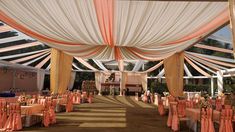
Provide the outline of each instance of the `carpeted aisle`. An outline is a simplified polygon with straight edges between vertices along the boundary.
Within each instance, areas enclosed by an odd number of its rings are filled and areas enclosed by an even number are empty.
[[[28,128],[24,128],[24,131],[33,132],[64,132],[124,132],[167,132],[171,131],[166,125],[167,116],[161,117],[158,113],[156,107],[153,105],[146,104],[142,102],[138,102],[134,100],[134,97],[108,96],[95,96],[94,103],[90,104],[83,104],[74,106],[74,112],[68,113],[57,113],[57,123],[47,128],[41,127],[40,125]]]

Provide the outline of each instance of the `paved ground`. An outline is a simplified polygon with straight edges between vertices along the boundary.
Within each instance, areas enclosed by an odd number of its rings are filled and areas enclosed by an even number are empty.
[[[74,108],[74,112],[68,113],[57,113],[57,123],[47,128],[41,127],[40,125],[29,128],[24,128],[24,131],[33,132],[54,132],[52,131],[59,132],[76,132],[74,131],[81,132],[170,132],[171,130],[166,126],[166,122],[167,116],[162,117],[157,113],[157,108],[153,105],[146,104],[142,102],[138,102],[134,100],[134,97],[126,97],[114,96],[116,97],[108,96],[96,96],[93,104],[88,104],[76,105]],[[187,128],[183,131],[188,131]]]

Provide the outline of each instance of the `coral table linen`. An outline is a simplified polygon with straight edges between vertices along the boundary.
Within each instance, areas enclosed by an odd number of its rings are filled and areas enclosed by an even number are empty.
[[[32,104],[34,105],[25,106],[21,106],[21,114],[24,115],[31,115],[41,113],[44,108],[44,106],[40,104]]]
[[[192,120],[196,121],[200,120],[200,109],[192,108],[186,108],[186,117],[189,117],[190,120]],[[213,120],[215,121],[219,121],[220,116],[220,112],[215,110],[213,110]]]

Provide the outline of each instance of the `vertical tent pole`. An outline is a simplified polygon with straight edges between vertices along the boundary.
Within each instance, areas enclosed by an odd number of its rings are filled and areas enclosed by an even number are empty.
[[[211,95],[213,98],[214,94],[214,80],[212,76],[211,81]]]
[[[217,71],[217,79],[218,91],[218,95],[220,95],[223,91],[223,73],[221,71]]]

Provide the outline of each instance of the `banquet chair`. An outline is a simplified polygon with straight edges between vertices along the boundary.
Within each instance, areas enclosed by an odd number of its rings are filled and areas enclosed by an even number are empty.
[[[222,109],[220,117],[219,127],[220,125],[219,129],[219,132],[233,132],[232,120],[233,116],[233,110],[230,108],[224,108],[226,109]]]
[[[158,111],[161,116],[163,116],[165,113],[164,105],[163,104],[163,100],[160,99],[158,102]]]
[[[50,124],[55,124],[56,122],[56,118],[55,111],[56,103],[57,103],[54,99],[54,102],[52,99],[51,103],[47,104],[49,105],[49,113],[50,117],[49,115],[50,119]]]
[[[1,130],[4,126],[7,119],[7,104],[5,100],[1,100],[0,98],[0,128]]]
[[[12,131],[21,130],[22,128],[21,113],[21,108],[19,103],[10,103],[8,109],[9,115],[3,129],[5,131]]]
[[[170,102],[172,117],[171,129],[174,131],[179,131],[180,129],[180,124],[181,122],[185,122],[188,121],[188,118],[180,116],[178,112],[178,103],[176,102]]]
[[[213,121],[213,109],[211,108],[201,108],[200,117],[201,128],[201,132],[215,132]]]
[[[73,109],[73,95],[72,94],[68,94],[67,98],[66,111],[67,112],[71,112]]]
[[[50,121],[50,111],[49,110],[50,106],[50,102],[48,101],[46,101],[45,104],[44,108],[41,114],[42,118],[42,123],[44,127],[49,127]]]
[[[222,109],[222,100],[220,99],[216,99],[215,106],[216,106],[216,110],[219,111]]]
[[[178,103],[178,108],[177,106],[178,112],[179,117],[185,117],[186,115],[186,100],[179,100]]]
[[[191,99],[191,100],[188,101],[187,99],[186,103],[186,108],[194,108],[196,103]]]
[[[44,105],[44,107],[46,103],[46,99],[44,98],[39,98],[37,103],[40,104]]]
[[[75,94],[74,92],[73,100],[73,104],[80,104],[81,102],[81,93],[77,92]]]
[[[83,94],[81,95],[82,99],[82,103],[85,103],[87,101],[88,95],[87,97],[87,92],[86,91],[81,93]]]
[[[88,103],[92,103],[93,101],[93,93],[91,92],[90,91],[88,99]]]
[[[28,99],[27,103],[30,104],[35,104],[36,100],[35,98],[31,98],[33,99]]]

